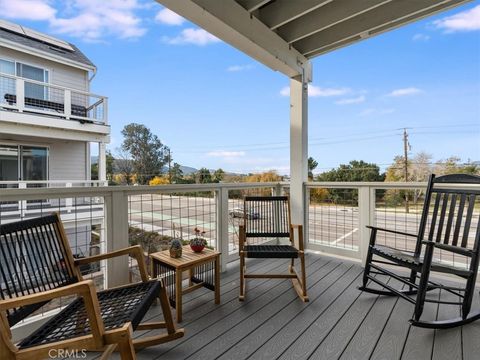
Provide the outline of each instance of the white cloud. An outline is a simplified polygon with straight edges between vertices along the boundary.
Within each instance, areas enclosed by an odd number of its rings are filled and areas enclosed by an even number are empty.
[[[362,116],[381,115],[385,115],[393,113],[395,110],[396,109],[386,108],[388,109],[374,108],[368,108],[364,110],[358,115]]]
[[[471,31],[480,30],[480,5],[478,5],[473,8],[459,13],[433,22],[433,23],[437,28],[445,30],[445,32],[449,33],[458,32],[464,32]]]
[[[50,24],[56,33],[64,33],[90,41],[99,41],[104,35],[113,35],[122,38],[136,38],[146,34],[146,28],[141,27],[141,19],[135,15],[135,10],[142,7],[137,0],[112,0],[108,1],[82,0],[73,0],[70,7],[76,12],[75,16],[67,18],[55,18],[50,21]]]
[[[200,46],[206,45],[210,43],[216,43],[222,41],[210,33],[209,33],[203,29],[185,28],[187,29],[183,29],[179,35],[173,38],[163,37],[163,40],[168,43],[176,45],[181,44],[192,44]]]
[[[53,32],[82,38],[87,41],[100,41],[103,36],[112,35],[121,38],[134,38],[139,37],[145,34],[146,28],[141,27],[141,20],[134,11],[143,7],[137,0],[111,0],[107,1],[87,0],[72,0],[65,3],[65,14],[62,15],[50,5],[51,1],[47,0],[0,0],[0,8],[3,16],[13,19],[41,20],[48,21]]]
[[[425,42],[429,40],[430,38],[430,36],[425,34],[420,33],[416,33],[412,38],[413,41],[418,42]]]
[[[290,87],[288,86],[284,87],[280,90],[280,95],[283,96],[290,96]]]
[[[241,157],[245,156],[246,153],[243,151],[225,151],[222,150],[218,151],[212,151],[207,153],[206,155],[210,157],[214,157],[233,158]]]
[[[324,88],[309,84],[308,87],[308,96],[311,97],[327,97],[344,95],[350,92],[350,89],[346,88]],[[290,87],[285,87],[280,90],[280,95],[283,96],[290,96]]]
[[[308,85],[308,93],[310,97],[324,97],[337,96],[344,95],[350,92],[351,91],[347,88],[323,88],[316,86],[312,85]]]
[[[387,96],[396,97],[414,95],[419,94],[423,92],[422,90],[414,87],[407,87],[409,88],[404,88],[393,90],[391,93],[387,94]]]
[[[246,64],[248,65],[233,65],[228,67],[227,70],[229,72],[237,72],[249,70],[255,67],[251,64]]]
[[[18,0],[14,1],[10,0],[0,0],[0,5],[1,13],[2,17],[13,19],[37,20],[46,20],[53,19],[57,11],[49,5],[47,1],[43,0]]]
[[[168,25],[182,25],[185,21],[185,19],[179,15],[169,9],[165,8],[161,10],[160,10],[155,17],[155,21]]]
[[[335,104],[340,105],[357,104],[365,102],[366,98],[364,95],[359,96],[354,98],[348,98],[339,100],[335,102]]]

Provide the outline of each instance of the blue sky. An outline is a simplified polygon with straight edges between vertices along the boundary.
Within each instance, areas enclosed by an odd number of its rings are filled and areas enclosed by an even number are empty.
[[[289,119],[288,78],[275,72],[151,1],[132,0],[100,2],[93,0],[52,1],[48,0],[0,0],[1,17],[75,43],[98,66],[98,73],[92,84],[92,91],[109,97],[109,119],[112,129],[112,149],[114,153],[122,141],[120,132],[124,125],[133,122],[146,124],[171,149],[175,161],[187,166],[217,168],[238,172],[253,172],[276,168],[281,174],[289,171]],[[314,80],[310,89],[309,112],[309,154],[319,162],[318,171],[327,170],[354,159],[377,163],[384,169],[403,151],[401,128],[409,128],[412,156],[421,151],[429,152],[435,161],[456,155],[464,161],[480,159],[480,0],[458,8],[319,57],[313,60]]]

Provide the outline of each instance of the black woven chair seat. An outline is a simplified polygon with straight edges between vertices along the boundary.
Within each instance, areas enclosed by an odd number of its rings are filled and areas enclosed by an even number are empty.
[[[298,251],[295,247],[288,245],[245,245],[244,250],[249,258],[298,258]]]
[[[386,246],[379,245],[375,245],[372,249],[373,253],[391,259],[392,261],[406,263],[406,264],[417,265],[421,264],[422,259],[414,256],[413,253],[408,252]]]
[[[139,283],[119,288],[104,290],[97,293],[100,306],[102,319],[106,330],[117,328],[122,326],[127,322],[131,322],[134,331],[154,300],[158,297],[160,288],[160,282],[153,280],[148,282]],[[17,346],[23,348],[69,339],[76,337],[90,334],[89,322],[85,308],[83,298],[79,297],[58,314],[51,319],[44,325],[28,337],[21,341]]]
[[[397,263],[402,263],[406,265],[416,266],[420,266],[423,262],[423,257],[415,257],[411,253],[386,246],[379,245],[375,245],[372,249],[373,253],[374,253]],[[431,270],[434,271],[446,273],[455,274],[459,276],[467,276],[471,273],[468,269],[452,266],[447,264],[432,260],[431,266]]]

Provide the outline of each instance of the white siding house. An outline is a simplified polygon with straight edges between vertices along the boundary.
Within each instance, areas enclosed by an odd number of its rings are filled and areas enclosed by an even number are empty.
[[[98,185],[91,181],[90,166],[90,148],[92,143],[99,146],[99,179],[101,183],[106,180],[105,167],[105,146],[109,141],[110,128],[107,119],[108,110],[106,97],[90,93],[90,82],[97,70],[95,66],[76,46],[12,23],[0,20],[0,188],[14,188]],[[103,240],[103,204],[92,198],[73,199],[63,198],[10,202],[0,201],[0,224],[36,216],[53,211],[60,212],[73,251],[76,256],[98,253],[99,245]]]
[[[105,180],[105,144],[109,142],[110,128],[107,121],[107,98],[90,93],[90,82],[97,69],[91,61],[74,45],[0,19],[0,184],[15,181],[25,182],[32,181],[85,181],[90,180],[90,143],[97,143],[99,148],[99,180]]]

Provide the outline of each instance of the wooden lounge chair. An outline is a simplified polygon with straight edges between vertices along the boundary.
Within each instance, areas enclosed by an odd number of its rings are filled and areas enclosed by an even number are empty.
[[[447,328],[466,324],[480,318],[480,311],[471,311],[471,307],[479,265],[480,233],[478,209],[474,211],[475,203],[480,198],[480,189],[473,185],[480,185],[480,177],[462,174],[456,174],[437,177],[431,175],[428,184],[418,234],[413,234],[370,226],[371,234],[361,290],[382,295],[398,295],[415,305],[414,317],[410,321],[414,326],[430,328]],[[426,301],[457,306],[461,305],[461,317],[452,319],[437,321],[420,320]],[[383,245],[377,244],[376,236],[379,231],[410,237],[416,239],[415,251],[410,252]],[[465,287],[443,285],[430,279],[431,271],[454,275],[465,280]],[[426,299],[426,291],[439,288],[451,293],[460,298],[462,302],[448,302],[430,299]],[[396,279],[407,285],[405,290],[400,290],[389,285],[381,279],[382,275]],[[440,262],[436,255],[441,250],[446,255],[454,255],[455,263]],[[398,266],[409,270],[410,276],[403,276],[385,265]],[[370,280],[382,286],[382,291],[367,286]],[[458,185],[455,188],[448,185]]]
[[[0,226],[0,360],[19,359],[41,359],[60,354],[66,350],[89,351],[103,351],[102,358],[106,358],[115,350],[119,351],[122,359],[135,359],[135,349],[163,343],[183,336],[183,329],[176,329],[173,322],[165,290],[160,280],[149,280],[141,247],[135,246],[86,258],[74,259],[59,216],[55,213],[51,215],[3,225]],[[114,288],[97,292],[92,280],[83,280],[80,270],[82,265],[122,255],[129,255],[137,260],[142,282]],[[69,305],[51,318],[37,330],[16,344],[13,343],[10,327],[18,323],[55,298],[72,295],[77,296]],[[140,323],[142,319],[153,302],[160,299],[165,322]],[[146,338],[133,339],[132,334],[133,330],[145,330],[165,328],[167,333]]]
[[[239,238],[240,272],[240,293],[239,300],[243,301],[245,297],[246,278],[291,278],[295,289],[302,300],[306,302],[308,299],[306,287],[305,263],[303,241],[303,229],[302,225],[292,225],[290,219],[290,211],[289,198],[286,196],[277,196],[267,197],[256,196],[244,198],[244,224],[240,225]],[[246,269],[245,258],[280,258],[291,259],[288,274],[247,274]],[[260,238],[273,238],[273,241],[257,244],[253,243],[254,239]],[[301,276],[297,273],[294,265],[294,259],[300,258]],[[298,235],[298,249],[294,244],[294,229],[297,229]],[[288,239],[290,244],[280,244],[281,238]]]

